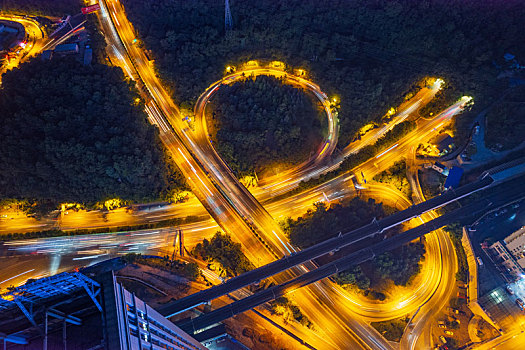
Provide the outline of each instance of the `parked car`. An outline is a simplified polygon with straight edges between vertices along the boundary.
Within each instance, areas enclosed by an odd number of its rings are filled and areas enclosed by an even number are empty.
[[[480,267],[483,266],[483,262],[480,257],[476,257],[476,259]]]

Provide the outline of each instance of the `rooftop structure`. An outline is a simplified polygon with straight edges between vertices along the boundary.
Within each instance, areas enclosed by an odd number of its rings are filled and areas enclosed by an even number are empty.
[[[494,250],[498,255],[500,261],[511,274],[516,277],[519,277],[525,274],[525,258],[524,254],[525,250],[525,226],[513,233],[503,240],[492,244],[490,248]]]
[[[436,162],[430,167],[434,170],[446,176],[448,175],[448,168],[444,165],[438,162]]]
[[[0,33],[4,32],[11,33],[18,33],[18,30],[15,28],[10,27],[5,25],[1,23],[0,24]]]
[[[57,45],[54,51],[55,53],[64,54],[78,53],[79,51],[79,47],[77,43],[72,43],[68,44],[63,44]]]
[[[48,335],[62,328],[63,332],[63,345],[67,342],[66,324],[82,325],[84,317],[102,310],[102,306],[100,302],[100,284],[80,273],[63,273],[34,281],[29,281],[25,284],[0,295],[0,327],[2,331],[0,335],[5,344],[31,344],[28,346],[47,349]]]
[[[110,285],[108,280],[104,281],[106,315],[108,340],[107,344],[109,349],[135,349],[139,350],[148,349],[191,350],[202,350],[206,348],[143,301],[122,287],[122,285],[116,282],[115,276],[111,274],[112,281]],[[107,293],[111,289],[114,293]]]
[[[90,65],[92,60],[93,52],[92,48],[86,47],[84,52],[83,63],[85,65]]]
[[[4,343],[4,349],[42,349],[55,348],[98,349],[155,350],[160,349],[183,350],[201,350],[206,348],[152,308],[120,285],[112,272],[97,275],[95,280],[79,272],[63,273],[54,276],[31,281],[0,296],[0,338]]]
[[[453,167],[448,171],[448,176],[445,182],[444,187],[446,189],[453,188],[457,188],[459,185],[462,176],[464,171],[462,168],[458,167]]]
[[[447,133],[442,133],[437,136],[430,141],[431,144],[435,145],[440,155],[445,154],[446,154],[452,150],[453,144],[453,138]]]

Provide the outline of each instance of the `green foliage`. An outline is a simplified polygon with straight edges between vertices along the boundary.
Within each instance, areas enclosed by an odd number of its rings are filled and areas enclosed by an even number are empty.
[[[340,95],[341,143],[345,144],[352,139],[358,129],[368,121],[382,116],[391,106],[396,106],[411,89],[412,85],[426,75],[442,76],[453,89],[453,101],[463,95],[472,95],[481,107],[496,94],[498,87],[494,82],[499,70],[492,61],[502,62],[502,56],[506,51],[515,54],[520,62],[525,58],[525,51],[520,30],[525,13],[522,0],[496,1],[492,0],[437,0],[419,1],[397,0],[326,0],[321,7],[316,0],[237,0],[232,5],[234,29],[229,37],[224,34],[224,7],[221,1],[128,0],[125,5],[130,18],[148,48],[154,51],[161,76],[167,79],[179,102],[192,102],[212,82],[220,78],[226,66],[256,58],[281,60],[294,67],[304,68],[327,93]]]
[[[415,122],[405,121],[398,124],[381,137],[372,145],[365,146],[357,153],[352,154],[344,159],[340,167],[334,171],[341,173],[350,170],[387,149],[410,132],[415,129],[416,125]]]
[[[318,178],[312,178],[306,181],[302,181],[297,187],[281,196],[287,196],[305,191],[307,189],[317,186],[346,172],[351,170],[356,167],[372,158],[381,152],[385,150],[411,131],[415,129],[416,126],[414,122],[405,121],[396,125],[394,128],[381,137],[373,144],[364,147],[356,153],[351,154],[344,159],[340,166],[336,169],[319,176]]]
[[[121,257],[122,261],[128,264],[139,264],[148,266],[156,268],[188,278],[190,280],[195,281],[200,276],[200,272],[199,268],[197,264],[192,262],[189,263],[177,260],[168,260],[167,258],[144,256],[140,254],[134,253],[129,253]]]
[[[313,96],[309,96],[302,90],[286,84],[282,80],[266,76],[258,76],[254,79],[249,77],[240,82],[229,85],[222,86],[211,104],[213,112],[211,117],[212,130],[216,130],[214,137],[215,145],[218,151],[235,173],[240,176],[258,172],[275,164],[296,164],[307,159],[310,153],[315,150],[322,138],[320,120]]]
[[[364,294],[367,297],[373,300],[376,300],[383,301],[386,299],[386,295],[384,293],[371,289],[373,290],[366,290]]]
[[[277,298],[270,303],[272,313],[279,315],[284,315],[287,313],[291,314],[291,317],[296,321],[309,328],[312,326],[311,321],[302,312],[298,306],[291,302],[288,298],[282,296]]]
[[[445,83],[441,90],[437,93],[433,99],[419,110],[419,114],[425,118],[433,118],[445,109],[458,100],[458,98],[462,96],[462,92],[457,90],[455,86],[445,81]]]
[[[400,342],[404,330],[409,320],[408,318],[400,318],[402,319],[397,319],[380,322],[373,322],[370,324],[388,340],[396,342]]]
[[[486,129],[486,144],[490,147],[499,150],[506,150],[517,146],[523,142],[525,133],[525,84],[514,88],[505,98],[498,102],[488,111],[486,116],[487,120]]]
[[[406,176],[406,162],[403,158],[403,160],[395,162],[393,166],[382,172],[374,176],[373,180],[378,182],[391,184],[406,195],[407,197],[411,198],[411,189],[410,185]]]
[[[417,242],[419,243],[410,243],[394,250],[380,255],[374,259],[375,273],[383,279],[390,279],[397,285],[407,285],[412,277],[419,273],[420,267],[419,263],[425,252],[424,244]]]
[[[154,127],[147,123],[143,105],[134,101],[139,97],[134,85],[125,81],[121,69],[98,64],[84,66],[75,60],[66,58],[49,61],[33,60],[3,75],[0,93],[0,105],[2,125],[0,129],[0,163],[0,198],[32,199],[53,203],[74,202],[88,204],[112,198],[135,201],[155,200],[174,187],[182,187],[182,179],[173,168],[167,169],[161,145]]]
[[[360,290],[367,290],[370,286],[370,280],[362,271],[360,266],[356,266],[348,270],[338,273],[334,278],[336,282],[340,285],[344,286],[349,285],[353,285],[357,286]]]
[[[458,271],[456,274],[456,279],[464,283],[468,283],[469,276],[469,272],[467,258],[461,240],[463,232],[461,225],[457,223],[453,223],[444,227],[444,231],[448,232],[454,246],[456,252],[458,264]]]
[[[121,259],[122,261],[127,264],[132,264],[142,257],[143,256],[139,253],[128,253],[121,257]]]
[[[67,14],[73,15],[80,12],[80,8],[82,3],[80,0],[3,0],[2,2],[0,10],[11,13],[27,15],[60,16]]]
[[[93,61],[103,64],[106,63],[106,55],[107,57],[106,48],[106,44],[105,37],[99,29],[97,21],[97,17],[93,16],[87,18],[85,25],[86,30],[89,35],[89,44],[93,51]]]
[[[306,214],[296,220],[289,218],[285,219],[283,226],[284,231],[289,237],[293,245],[303,248],[311,246],[334,236],[341,232],[346,232],[360,227],[370,222],[375,217],[379,219],[384,216],[384,211],[381,203],[377,204],[372,200],[366,202],[358,198],[354,198],[346,205],[336,204],[328,208],[324,202],[319,202],[314,204],[314,209],[309,209]]]
[[[208,262],[217,262],[221,264],[223,268],[229,276],[235,276],[241,274],[254,268],[253,266],[243,253],[241,248],[241,244],[233,242],[229,235],[217,232],[211,240],[204,239],[202,243],[197,244],[192,251],[192,255],[196,256]]]

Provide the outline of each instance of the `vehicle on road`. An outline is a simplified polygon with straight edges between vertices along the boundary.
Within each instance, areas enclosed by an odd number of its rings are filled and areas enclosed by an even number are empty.
[[[506,287],[507,294],[508,293],[510,295],[514,295],[514,291],[512,289],[508,284]]]
[[[444,336],[440,336],[439,338],[443,344],[446,344],[447,342],[446,338]]]
[[[516,303],[523,311],[524,307],[524,303],[522,299],[518,298],[516,299]]]
[[[446,333],[444,334],[451,336],[452,336],[455,334],[451,331],[447,330],[443,332]]]
[[[476,259],[478,263],[478,264],[480,267],[483,266],[483,262],[480,257],[476,257]]]

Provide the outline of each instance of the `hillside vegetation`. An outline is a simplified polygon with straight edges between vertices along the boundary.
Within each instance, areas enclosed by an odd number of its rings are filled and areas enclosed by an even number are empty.
[[[495,80],[503,64],[503,54],[510,51],[523,64],[525,53],[521,31],[525,8],[521,0],[496,1],[492,0],[330,0],[321,2],[314,0],[238,0],[230,2],[234,26],[229,36],[224,33],[224,2],[212,0],[128,0],[125,4],[128,15],[147,48],[152,50],[161,78],[165,79],[178,102],[191,105],[210,83],[219,79],[228,65],[237,65],[252,59],[280,60],[293,67],[306,69],[308,75],[330,95],[340,96],[341,143],[346,144],[367,121],[381,117],[391,106],[397,106],[414,84],[424,76],[438,76],[447,80],[447,88],[429,110],[434,110],[453,103],[462,95],[472,95],[476,102],[474,108],[483,108],[492,98],[497,97],[505,80]]]
[[[157,200],[170,191],[183,187],[184,179],[164,151],[154,128],[147,122],[143,105],[133,85],[125,80],[121,69],[98,64],[84,66],[73,59],[42,61],[37,59],[24,64],[17,69],[4,73],[0,95],[1,124],[0,131],[0,198],[30,199],[55,203],[74,202],[87,204],[116,197],[126,200],[136,201]]]

